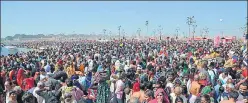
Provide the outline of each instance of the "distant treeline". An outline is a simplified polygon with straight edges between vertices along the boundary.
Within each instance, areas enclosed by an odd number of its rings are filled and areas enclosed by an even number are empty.
[[[41,34],[34,35],[20,34],[16,34],[13,36],[9,36],[5,37],[5,40],[9,40],[20,39],[34,39],[49,38],[57,37],[62,38],[68,38],[75,37],[73,38],[80,37],[84,37],[84,38],[97,36],[97,37],[101,36],[99,37],[105,37],[108,35],[103,36],[105,35],[97,35],[89,34],[91,35],[85,34],[67,34],[69,35],[62,34],[51,34],[47,35]]]

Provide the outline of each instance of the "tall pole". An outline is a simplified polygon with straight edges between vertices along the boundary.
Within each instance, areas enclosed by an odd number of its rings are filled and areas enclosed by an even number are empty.
[[[161,25],[159,25],[159,29],[158,29],[160,37],[159,36],[161,42],[162,39],[162,33],[163,27],[162,29]]]
[[[176,29],[176,39],[178,39],[178,33],[180,29],[178,26]]]
[[[140,34],[141,30],[142,29],[138,28],[137,32],[138,34],[139,39],[140,38]]]
[[[119,36],[119,42],[120,40],[121,33],[120,32],[121,26],[118,26]]]
[[[110,30],[109,32],[110,39],[111,41],[111,36],[112,32]]]
[[[221,30],[221,34],[223,38],[224,37],[223,30]],[[224,19],[220,19],[221,25],[223,21],[223,20]]]
[[[197,26],[197,25],[193,25],[193,34],[192,32],[193,36],[193,41],[194,39],[195,30]]]
[[[106,31],[106,29],[103,29],[103,36],[105,37]],[[105,39],[105,38],[104,38],[104,39]]]
[[[147,35],[150,35],[148,33],[148,29],[149,21],[146,21],[146,24],[145,24],[147,28]]]
[[[153,32],[154,37],[155,39],[156,32],[155,28]]]
[[[186,23],[188,24],[189,28],[189,38],[191,33],[190,30],[190,26],[195,23],[194,18],[194,16],[190,17],[187,17],[187,22]]]
[[[122,30],[123,39],[124,41],[125,36],[125,32],[123,28]]]

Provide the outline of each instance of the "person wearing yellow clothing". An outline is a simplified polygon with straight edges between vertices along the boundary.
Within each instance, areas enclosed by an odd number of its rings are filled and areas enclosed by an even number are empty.
[[[74,63],[71,63],[71,65],[67,67],[65,71],[68,75],[68,77],[70,77],[75,74],[75,72]]]
[[[225,62],[224,66],[225,68],[232,67],[233,67],[233,62],[232,58],[230,58]]]
[[[214,52],[210,54],[211,59],[212,58],[215,58],[219,56],[220,56],[220,54],[216,52]]]

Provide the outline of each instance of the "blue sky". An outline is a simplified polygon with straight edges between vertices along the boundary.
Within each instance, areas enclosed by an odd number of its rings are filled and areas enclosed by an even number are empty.
[[[242,36],[242,32],[238,29],[246,24],[247,12],[247,2],[243,1],[192,1],[141,1],[107,1],[103,2],[97,1],[92,2],[74,1],[68,2],[70,1],[25,1],[10,1],[12,2],[5,1],[1,1],[1,37],[12,36],[16,34],[57,34],[61,33],[70,34],[74,32],[82,34],[99,33],[103,33],[103,29],[107,29],[107,34],[110,30],[114,34],[118,33],[118,26],[121,25],[125,32],[129,35],[134,35],[139,27],[142,35],[147,35],[147,29],[146,31],[145,21],[149,20],[149,36],[160,25],[163,27],[163,35],[170,35],[175,34],[175,30],[178,26],[180,28],[179,35],[183,33],[188,34],[188,25],[186,24],[187,16],[195,16],[197,26],[195,35],[200,35],[200,30],[206,27],[209,27],[209,36],[218,35],[222,30],[225,35],[238,35]],[[219,19],[223,19],[222,23]]]

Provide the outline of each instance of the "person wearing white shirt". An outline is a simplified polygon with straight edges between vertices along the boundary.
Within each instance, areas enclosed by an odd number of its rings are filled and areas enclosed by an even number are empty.
[[[221,73],[219,76],[220,81],[221,79],[222,84],[226,84],[226,83],[229,78],[233,79],[232,78],[227,72],[223,72],[225,73]]]
[[[171,96],[172,103],[176,103],[176,98],[179,97],[183,99],[183,103],[187,103],[187,98],[183,95],[182,94],[182,88],[180,87],[175,87],[174,92],[172,93],[170,93],[170,98]]]
[[[34,88],[32,95],[33,93],[34,97],[36,97],[38,103],[45,103],[45,102],[44,98],[43,98],[36,93],[36,91],[44,88],[45,86],[46,85],[42,82],[38,82],[37,87],[35,87],[35,90]]]

